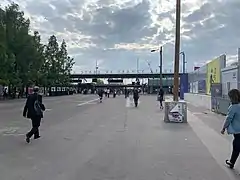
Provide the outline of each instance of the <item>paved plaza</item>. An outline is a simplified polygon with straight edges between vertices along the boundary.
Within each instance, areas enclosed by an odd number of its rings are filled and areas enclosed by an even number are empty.
[[[163,110],[160,110],[155,96],[141,96],[139,108],[126,107],[126,100],[123,95],[115,98],[104,98],[103,103],[99,103],[96,95],[72,95],[74,96],[51,97],[43,99],[47,109],[41,128],[41,139],[33,140],[28,145],[24,140],[25,134],[30,128],[30,121],[22,117],[23,100],[4,102],[0,103],[0,180],[7,180],[235,180],[240,178],[239,173],[240,167],[238,163],[235,171],[228,169],[224,164],[225,159],[229,157],[231,149],[231,137],[221,135],[220,131],[224,116],[214,114],[202,108],[189,104],[188,118],[189,124],[175,124],[163,122]]]

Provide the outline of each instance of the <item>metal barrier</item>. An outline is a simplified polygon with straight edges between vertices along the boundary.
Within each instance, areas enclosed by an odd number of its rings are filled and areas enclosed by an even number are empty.
[[[228,110],[228,108],[230,104],[230,100],[228,98],[216,97],[212,97],[212,102],[213,100],[212,107],[212,111],[220,114],[226,115]]]

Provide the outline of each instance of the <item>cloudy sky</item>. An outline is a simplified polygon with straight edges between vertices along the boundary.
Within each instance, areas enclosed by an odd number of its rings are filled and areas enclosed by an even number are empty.
[[[16,3],[19,3],[20,7],[31,20],[31,26],[32,30],[37,30],[42,34],[43,41],[47,41],[48,37],[53,34],[57,35],[59,40],[65,39],[68,44],[69,54],[75,58],[76,64],[73,70],[77,73],[81,73],[81,71],[94,71],[97,59],[100,71],[112,70],[116,72],[120,70],[136,70],[137,66],[137,59],[139,59],[139,69],[149,73],[148,61],[154,72],[158,69],[159,61],[159,54],[149,52],[153,49],[158,49],[161,44],[163,47],[163,68],[164,72],[169,72],[173,70],[175,27],[175,4],[176,0],[12,0]],[[240,0],[182,0],[181,42],[181,50],[186,52],[188,72],[192,71],[193,66],[198,66],[222,54],[226,53],[229,59],[236,59],[237,49],[240,44],[239,32],[240,26],[240,22],[238,19],[240,15]],[[2,6],[12,1],[6,0],[0,0]]]

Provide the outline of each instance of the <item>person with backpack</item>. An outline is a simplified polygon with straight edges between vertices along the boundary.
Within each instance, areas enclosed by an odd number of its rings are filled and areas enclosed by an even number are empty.
[[[24,117],[31,119],[32,123],[32,128],[26,135],[26,142],[29,143],[32,136],[34,135],[34,139],[36,139],[40,138],[39,129],[41,121],[41,120],[43,117],[43,111],[45,111],[45,107],[43,103],[42,102],[42,96],[38,94],[39,90],[39,87],[35,86],[33,89],[33,94],[29,95],[27,99],[26,103],[24,107],[23,114]]]
[[[240,154],[240,93],[238,89],[233,89],[229,91],[228,95],[231,102],[231,104],[228,109],[228,111],[221,133],[224,134],[227,129],[227,131],[228,134],[232,134],[234,138],[232,145],[232,152],[231,157],[230,159],[225,161],[225,162],[229,167],[229,168],[233,169],[238,158]]]

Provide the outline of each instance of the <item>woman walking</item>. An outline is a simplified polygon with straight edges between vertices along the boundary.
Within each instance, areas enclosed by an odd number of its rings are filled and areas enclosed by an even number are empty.
[[[230,160],[226,160],[226,164],[230,167],[229,168],[233,169],[238,158],[240,153],[240,93],[238,89],[233,89],[229,91],[228,95],[230,99],[231,103],[230,107],[229,105],[227,116],[221,132],[223,134],[224,134],[226,129],[228,134],[233,134],[234,138],[233,143],[232,142],[233,147],[232,154]]]

